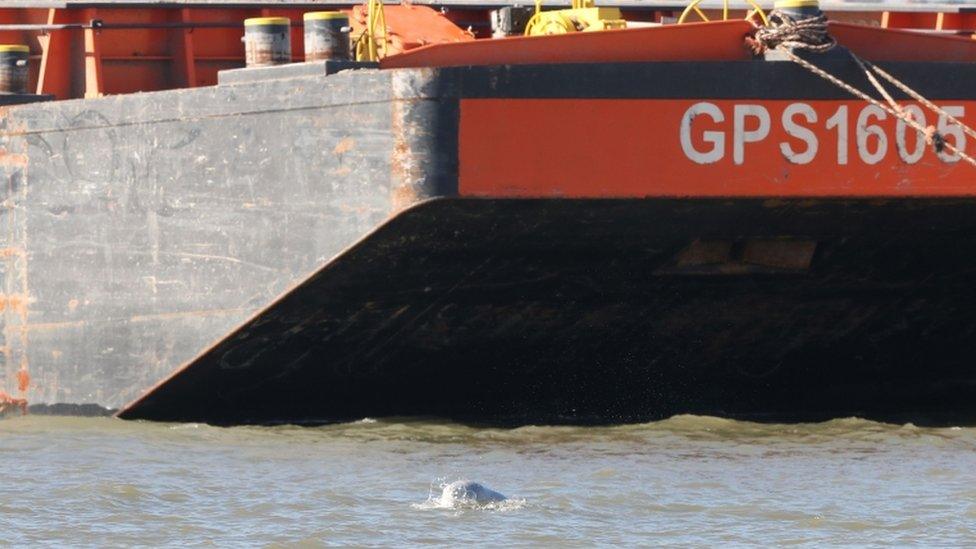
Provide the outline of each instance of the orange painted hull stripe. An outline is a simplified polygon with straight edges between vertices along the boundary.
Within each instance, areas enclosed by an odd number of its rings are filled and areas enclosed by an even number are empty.
[[[706,100],[724,113],[723,123],[702,115],[692,121],[689,146],[698,151],[711,151],[717,131],[721,136],[724,154],[717,160],[701,163],[689,158],[679,136],[682,120],[689,108],[700,100],[544,99],[470,99],[461,101],[459,141],[459,191],[462,196],[495,197],[625,198],[630,197],[728,197],[919,196],[976,195],[976,170],[963,162],[947,163],[920,142],[912,129],[902,129],[902,146],[897,143],[898,128],[894,120],[867,120],[885,134],[886,151],[879,159],[879,137],[873,133],[858,143],[857,118],[866,105],[858,101],[820,101]],[[735,162],[733,109],[743,104],[760,105],[769,112],[769,134],[757,142],[742,142],[740,163]],[[801,116],[793,119],[811,130],[817,141],[817,154],[792,161],[782,151],[784,142],[793,152],[803,153],[808,143],[787,132],[781,123],[784,109],[795,103],[803,103],[815,110],[817,122],[808,124]],[[846,105],[847,164],[840,163],[839,128],[827,129],[826,120]],[[964,123],[976,123],[976,101],[951,101],[938,103],[965,108]],[[744,117],[743,131],[757,131],[758,118]],[[901,158],[900,149],[911,159],[910,163]],[[969,143],[968,151],[976,150],[976,143]]]

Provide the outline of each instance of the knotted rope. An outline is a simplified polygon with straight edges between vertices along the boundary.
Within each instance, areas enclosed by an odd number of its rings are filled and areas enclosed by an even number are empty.
[[[769,25],[756,30],[754,41],[758,47],[756,53],[760,54],[766,49],[774,49],[779,47],[793,49],[801,49],[819,53],[825,52],[833,48],[836,44],[836,40],[829,34],[827,19],[823,14],[800,19],[780,10],[773,10],[769,15]]]
[[[828,32],[827,19],[823,14],[800,19],[775,9],[770,15],[770,26],[757,28],[754,36],[746,41],[757,55],[769,50],[778,50],[793,62],[856,97],[878,107],[892,116],[903,121],[918,132],[938,154],[946,150],[976,167],[976,160],[945,139],[934,125],[924,126],[915,120],[911,113],[898,104],[877,78],[881,77],[946,121],[958,126],[968,135],[976,139],[976,131],[943,110],[914,90],[885,71],[849,52],[852,58],[863,71],[867,79],[884,99],[885,104],[831,74],[796,54],[793,50],[804,50],[822,54],[836,46],[836,41]]]

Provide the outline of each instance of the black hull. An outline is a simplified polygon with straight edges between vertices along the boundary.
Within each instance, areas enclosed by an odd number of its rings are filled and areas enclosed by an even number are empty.
[[[223,424],[288,422],[309,423],[389,416],[434,416],[470,422],[503,424],[640,422],[685,413],[769,421],[814,421],[847,416],[922,424],[976,424],[976,284],[976,199],[820,200],[707,199],[601,200],[503,200],[449,199],[429,201],[394,218],[119,414],[124,418]]]

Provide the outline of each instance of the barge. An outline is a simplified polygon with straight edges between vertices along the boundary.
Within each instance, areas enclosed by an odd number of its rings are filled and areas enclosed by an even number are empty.
[[[31,94],[9,94],[0,125],[0,165],[7,184],[2,262],[4,393],[30,403],[35,411],[97,405],[127,418],[218,423],[312,423],[386,416],[426,416],[506,424],[646,421],[684,412],[766,420],[815,420],[854,415],[882,420],[956,424],[976,421],[971,247],[976,235],[976,172],[967,155],[976,97],[976,19],[959,7],[940,5],[874,13],[825,4],[833,46],[820,52],[756,41],[767,14],[738,6],[625,3],[517,10],[490,3],[386,6],[218,4],[188,1],[160,6],[86,2],[43,8],[35,1],[0,10],[0,37],[31,47]],[[324,8],[345,10],[361,60],[307,60],[297,26],[286,42],[298,63],[244,68],[243,19],[289,17],[287,27]],[[815,17],[815,2],[782,1],[776,13]],[[688,22],[696,15],[723,21]]]

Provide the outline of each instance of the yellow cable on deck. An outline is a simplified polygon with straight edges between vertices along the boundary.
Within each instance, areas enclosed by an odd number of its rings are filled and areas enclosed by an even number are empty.
[[[384,8],[381,0],[368,0],[367,7],[366,28],[356,43],[356,61],[366,61],[375,62],[380,60],[386,53],[387,38]]]

